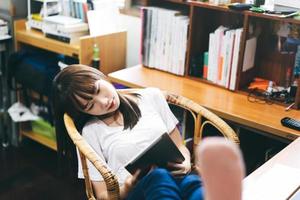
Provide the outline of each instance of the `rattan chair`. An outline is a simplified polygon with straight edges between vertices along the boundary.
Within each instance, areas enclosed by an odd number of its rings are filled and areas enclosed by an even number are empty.
[[[85,179],[86,193],[89,200],[94,200],[95,198],[93,193],[92,186],[89,176],[86,159],[88,159],[97,169],[103,177],[106,184],[109,199],[120,199],[120,195],[119,186],[116,176],[105,166],[103,162],[100,158],[96,153],[78,132],[72,119],[66,114],[64,114],[64,122],[68,133],[72,140],[76,146],[78,148],[82,164],[83,171]],[[172,94],[164,91],[164,94],[168,103],[181,107],[191,113],[194,119],[194,145],[198,145],[201,141],[203,129],[207,124],[210,124],[217,128],[223,135],[226,138],[238,144],[239,144],[239,140],[236,134],[229,125],[216,115],[193,101],[181,96]],[[128,93],[136,91],[138,89],[127,89],[122,91]],[[207,120],[202,123],[202,116]]]

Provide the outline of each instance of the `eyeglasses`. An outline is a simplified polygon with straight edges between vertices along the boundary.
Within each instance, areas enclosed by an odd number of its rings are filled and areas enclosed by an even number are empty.
[[[272,98],[271,97],[271,93],[270,93],[266,91],[262,91],[257,89],[254,89],[249,92],[247,97],[248,101],[253,102],[251,103],[268,104],[270,105],[273,104]]]
[[[272,105],[275,101],[278,102],[283,102],[287,103],[288,98],[288,94],[287,91],[275,92],[270,93],[270,92],[260,90],[256,89],[252,89],[248,94],[248,98],[247,96],[248,101],[255,103],[266,104]]]

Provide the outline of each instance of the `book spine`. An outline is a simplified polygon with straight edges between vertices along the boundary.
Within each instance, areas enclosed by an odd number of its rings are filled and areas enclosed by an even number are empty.
[[[87,3],[83,3],[82,5],[83,9],[83,16],[84,20],[83,18],[84,22],[86,22],[87,24],[88,20],[87,19],[88,5]]]
[[[141,37],[140,46],[140,63],[144,65],[146,64],[145,61],[145,51],[144,46],[145,48],[145,43],[146,35],[145,37],[146,32],[146,28],[145,23],[146,25],[147,18],[145,12],[146,14],[146,8],[142,8],[140,9],[141,21],[142,19],[141,28],[141,35],[140,39]]]
[[[206,79],[207,79],[208,65],[208,52],[204,52],[204,58],[203,73],[203,78]]]
[[[61,42],[70,43],[70,38],[68,37],[61,36],[47,33],[44,35],[48,38],[49,38],[61,41]]]

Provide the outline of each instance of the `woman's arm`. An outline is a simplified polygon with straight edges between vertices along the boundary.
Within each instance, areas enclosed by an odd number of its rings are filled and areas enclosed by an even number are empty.
[[[178,176],[184,175],[191,171],[191,162],[190,153],[186,146],[184,145],[182,136],[181,135],[177,127],[176,127],[171,131],[170,136],[181,152],[185,158],[184,162],[180,163],[169,163],[168,167],[171,169],[173,175]]]
[[[108,197],[106,185],[104,181],[92,181],[93,190],[97,200],[106,200],[110,199]],[[120,187],[120,193],[121,199],[124,199],[127,195],[129,191],[128,187],[126,182],[124,185]]]
[[[106,186],[104,181],[92,181],[92,184],[94,192],[95,195],[97,200],[106,200],[108,199],[107,190]]]

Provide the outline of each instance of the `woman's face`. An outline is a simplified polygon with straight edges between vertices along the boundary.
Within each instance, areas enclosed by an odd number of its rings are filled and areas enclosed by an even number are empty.
[[[78,97],[79,101],[84,105],[83,113],[84,112],[91,115],[102,115],[110,113],[117,110],[120,104],[120,100],[115,88],[112,84],[104,80],[99,80],[95,82],[96,91],[91,100],[87,100],[79,98]]]

